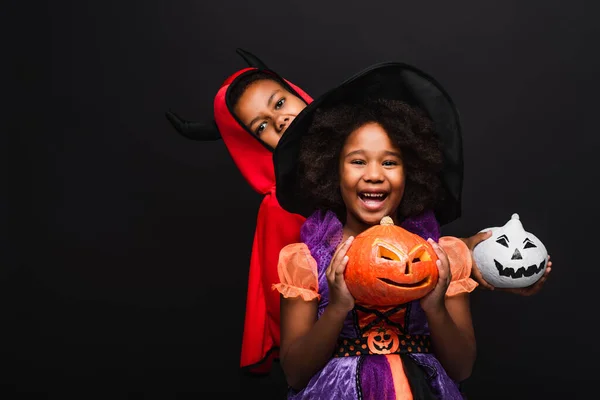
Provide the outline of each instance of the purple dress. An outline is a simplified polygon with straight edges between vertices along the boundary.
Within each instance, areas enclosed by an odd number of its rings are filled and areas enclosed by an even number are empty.
[[[325,399],[348,400],[368,399],[377,400],[396,400],[393,378],[386,355],[365,354],[357,356],[333,357],[319,372],[314,375],[306,387],[299,391],[289,388],[288,399]],[[333,213],[318,211],[307,219],[301,230],[301,241],[306,244],[317,264],[318,276],[318,290],[320,297],[318,305],[318,317],[320,317],[328,303],[328,285],[325,273],[336,247],[341,241],[343,235],[341,223]],[[421,352],[402,355],[410,358],[422,371],[423,380],[435,398],[442,399],[464,399],[456,383],[450,378],[434,355],[430,353]],[[426,212],[419,216],[405,220],[401,226],[405,229],[419,235],[425,239],[431,238],[438,242],[440,235],[440,228],[432,212]],[[404,332],[410,335],[428,335],[429,331],[425,315],[417,300],[405,305],[404,315]],[[340,337],[352,340],[361,337],[355,309],[347,315]],[[400,357],[400,354],[391,354],[390,357]]]

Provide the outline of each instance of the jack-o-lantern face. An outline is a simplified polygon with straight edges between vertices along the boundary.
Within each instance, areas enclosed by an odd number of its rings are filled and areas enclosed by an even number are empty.
[[[377,354],[387,354],[394,353],[398,349],[399,345],[399,340],[397,334],[393,331],[389,329],[385,328],[379,328],[369,332],[367,339],[368,348],[372,353]]]
[[[437,256],[431,245],[419,236],[411,233],[400,227],[394,226],[390,217],[384,217],[380,225],[374,226],[357,235],[347,253],[349,258],[344,275],[347,286],[357,303],[366,306],[387,306],[403,304],[422,297],[432,290],[438,279],[438,270],[436,264]]]
[[[525,231],[519,219],[518,214],[513,214],[511,219],[503,227],[487,228],[492,231],[492,236],[476,246],[473,251],[473,258],[484,279],[489,283],[498,288],[517,288],[530,286],[541,278],[546,267],[547,255],[546,249],[542,242],[534,235]]]

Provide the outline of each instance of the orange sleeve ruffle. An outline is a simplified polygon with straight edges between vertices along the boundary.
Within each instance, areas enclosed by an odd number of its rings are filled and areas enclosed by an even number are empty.
[[[304,301],[309,301],[320,298],[318,291],[318,274],[316,261],[312,256],[307,246],[303,243],[295,243],[286,246],[280,251],[278,265],[278,272],[280,283],[272,285],[272,289],[279,291],[285,298],[296,297],[302,297]]]
[[[470,278],[472,266],[472,261],[471,252],[463,241],[455,237],[447,236],[439,238],[439,244],[447,254],[449,259],[452,279],[446,293],[447,298],[463,293],[470,293],[478,286],[477,282]]]

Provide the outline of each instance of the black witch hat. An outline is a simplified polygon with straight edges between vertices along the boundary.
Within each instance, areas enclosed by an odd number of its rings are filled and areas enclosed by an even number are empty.
[[[461,214],[461,200],[463,177],[463,163],[462,132],[458,110],[449,94],[433,77],[413,66],[402,63],[390,62],[374,65],[360,72],[315,100],[298,115],[283,134],[274,152],[273,159],[276,177],[277,198],[281,206],[289,212],[297,213],[306,217],[310,216],[315,209],[315,205],[305,195],[299,184],[299,156],[301,140],[304,134],[310,130],[317,110],[333,107],[338,104],[353,102],[357,104],[369,98],[377,98],[403,101],[424,111],[434,123],[441,142],[444,161],[441,179],[447,195],[443,202],[434,210],[439,223],[444,225],[458,218]]]

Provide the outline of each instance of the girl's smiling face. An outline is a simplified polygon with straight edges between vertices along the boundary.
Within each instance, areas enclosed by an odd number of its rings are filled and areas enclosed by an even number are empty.
[[[405,173],[400,149],[393,144],[385,130],[379,124],[372,122],[361,126],[349,135],[342,149],[339,160],[340,188],[341,195],[346,207],[346,228],[356,234],[373,225],[378,224],[384,216],[389,216],[395,219],[397,209],[403,196],[405,185]]]

